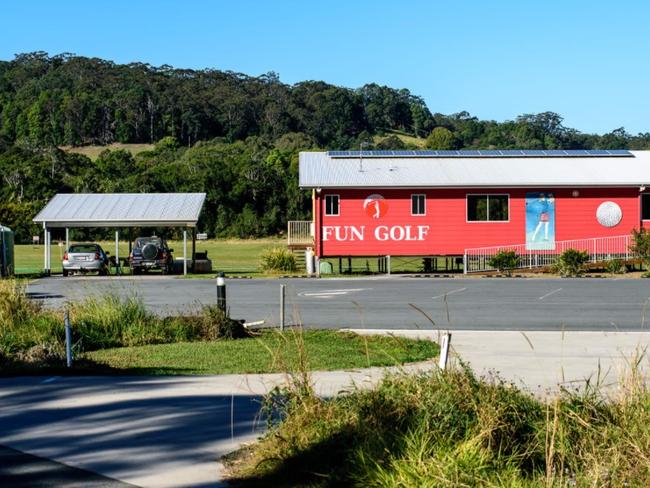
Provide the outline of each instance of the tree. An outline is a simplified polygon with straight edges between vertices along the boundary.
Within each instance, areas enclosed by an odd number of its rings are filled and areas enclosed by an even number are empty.
[[[427,138],[426,143],[426,147],[430,149],[441,150],[450,150],[455,148],[455,140],[454,135],[449,129],[442,127],[436,127]]]

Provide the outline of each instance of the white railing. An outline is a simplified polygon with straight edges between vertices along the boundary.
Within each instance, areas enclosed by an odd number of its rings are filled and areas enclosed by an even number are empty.
[[[314,226],[312,221],[288,221],[288,246],[313,246],[314,240]]]
[[[525,244],[496,246],[466,249],[464,259],[466,273],[492,271],[496,268],[489,265],[489,261],[500,251],[514,251],[519,258],[519,268],[531,268],[551,266],[555,264],[560,254],[569,249],[585,251],[589,254],[589,262],[601,262],[617,259],[626,260],[634,257],[634,253],[629,249],[632,243],[631,235],[557,241],[549,244],[547,249],[527,249]]]

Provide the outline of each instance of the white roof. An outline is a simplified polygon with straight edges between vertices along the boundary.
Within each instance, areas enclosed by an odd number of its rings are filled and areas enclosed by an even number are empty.
[[[325,152],[301,152],[299,159],[300,186],[304,188],[355,188],[359,187],[376,188],[405,187],[417,188],[430,187],[511,187],[650,186],[650,151],[629,151],[633,156],[621,157],[606,156],[566,157],[409,157],[364,157],[362,161],[357,157],[333,157]]]
[[[37,223],[44,223],[49,227],[191,227],[195,227],[205,199],[205,193],[113,193],[109,194],[57,194],[33,220]]]

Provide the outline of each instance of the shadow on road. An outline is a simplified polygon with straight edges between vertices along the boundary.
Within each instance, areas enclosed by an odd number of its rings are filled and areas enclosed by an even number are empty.
[[[41,376],[0,379],[0,444],[79,467],[120,480],[136,480],[154,475],[164,476],[166,472],[202,463],[213,463],[216,474],[218,458],[237,447],[243,441],[252,440],[263,431],[264,422],[259,419],[260,397],[253,395],[224,395],[211,391],[209,380],[204,379],[198,384],[192,378],[146,377],[65,377],[51,381]]]

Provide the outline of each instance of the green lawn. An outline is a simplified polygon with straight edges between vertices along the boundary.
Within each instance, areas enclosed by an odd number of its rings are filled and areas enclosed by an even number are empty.
[[[297,369],[299,344],[303,342],[309,370],[332,370],[403,364],[407,362],[421,361],[435,356],[438,352],[437,344],[424,340],[417,341],[387,336],[361,336],[329,330],[292,331],[282,334],[276,331],[265,331],[258,337],[243,339],[167,344],[107,349],[84,353],[83,358],[97,365],[100,372],[104,366],[129,374],[151,374],[162,375],[185,374],[217,374],[285,372]]]
[[[267,248],[286,246],[286,240],[279,238],[266,238],[262,239],[215,239],[203,241],[197,241],[196,246],[197,251],[208,251],[208,256],[213,262],[213,269],[231,274],[252,274],[257,273],[260,254]],[[15,249],[16,269],[17,274],[37,273],[43,270],[43,246],[25,245],[16,245]],[[64,250],[64,244],[59,245],[54,240],[51,251],[52,261],[52,269],[54,273],[61,272],[61,261]],[[174,249],[175,258],[181,258],[183,254],[183,241],[169,241],[170,247]],[[112,255],[116,254],[114,241],[99,241],[103,248]],[[119,247],[120,258],[128,256],[128,242],[122,240]],[[191,241],[188,241],[188,258],[191,254]]]
[[[61,147],[61,149],[67,152],[82,154],[94,161],[99,155],[103,151],[107,149],[112,150],[123,149],[129,151],[134,156],[139,153],[145,151],[153,150],[154,146],[153,144],[130,144],[114,143],[106,146],[94,145],[80,146],[76,147],[66,146]]]

